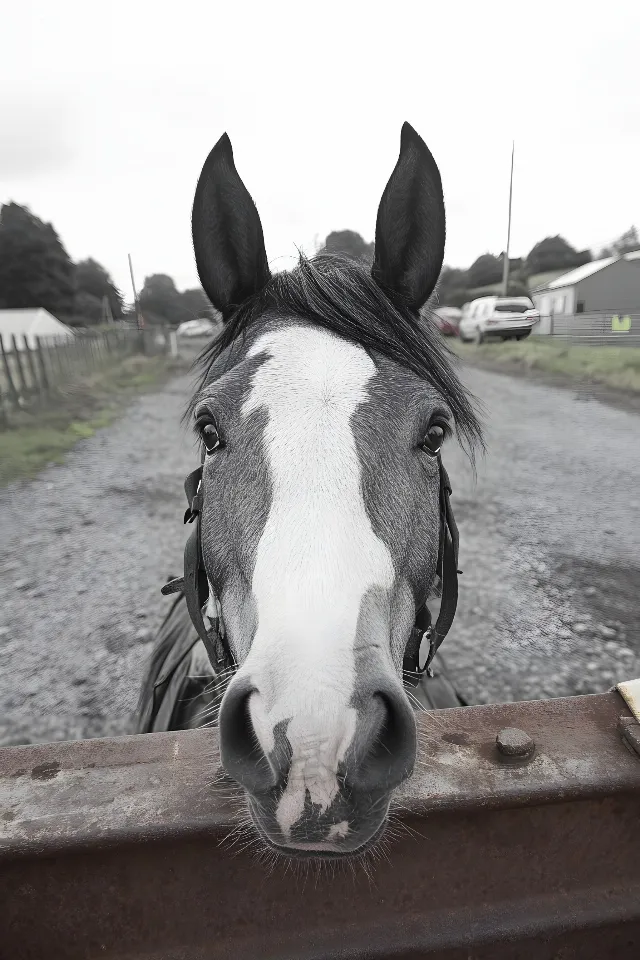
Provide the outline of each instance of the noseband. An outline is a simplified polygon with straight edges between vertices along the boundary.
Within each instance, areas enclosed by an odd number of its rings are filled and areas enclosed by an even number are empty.
[[[418,609],[403,659],[404,683],[415,688],[425,674],[432,676],[431,663],[436,652],[447,635],[455,617],[458,594],[458,531],[450,503],[451,489],[448,475],[438,454],[440,531],[438,561],[436,571],[441,581],[441,602],[438,617],[434,626],[426,602]],[[236,663],[218,617],[211,621],[211,627],[207,628],[202,611],[209,598],[209,586],[204,564],[201,541],[202,487],[202,465],[186,477],[184,486],[188,504],[184,517],[184,523],[196,523],[186,543],[184,555],[184,576],[170,581],[161,589],[163,595],[182,592],[193,624],[206,649],[212,666],[217,673],[236,668]],[[420,667],[420,650],[423,639],[429,639],[429,651],[424,664]]]

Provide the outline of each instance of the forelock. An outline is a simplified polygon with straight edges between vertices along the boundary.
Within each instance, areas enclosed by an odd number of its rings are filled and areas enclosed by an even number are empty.
[[[339,256],[323,254],[310,259],[301,256],[298,264],[292,271],[275,274],[257,295],[244,303],[231,314],[218,337],[206,349],[197,362],[201,370],[200,389],[234,365],[245,350],[245,339],[259,325],[274,319],[301,320],[319,326],[361,346],[375,359],[376,354],[386,357],[412,372],[435,389],[452,411],[459,439],[473,461],[476,448],[485,449],[477,401],[463,385],[456,370],[458,361],[446,345],[427,309],[421,316],[384,292],[373,279],[363,264]],[[195,396],[189,406],[189,414],[196,402]]]

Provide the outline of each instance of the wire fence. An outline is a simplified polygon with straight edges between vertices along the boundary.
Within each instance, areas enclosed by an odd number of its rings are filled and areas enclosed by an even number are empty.
[[[549,332],[554,338],[561,339],[580,345],[594,345],[599,346],[610,345],[622,347],[640,347],[640,313],[612,312],[600,312],[596,313],[585,313],[547,318]],[[543,332],[534,328],[534,334]]]
[[[70,336],[48,338],[33,336],[0,335],[0,428],[9,426],[12,412],[26,409],[44,402],[55,402],[55,396],[58,389],[130,355],[167,353],[175,348],[175,337],[168,329],[160,328],[140,330],[123,326],[98,332],[76,331]]]

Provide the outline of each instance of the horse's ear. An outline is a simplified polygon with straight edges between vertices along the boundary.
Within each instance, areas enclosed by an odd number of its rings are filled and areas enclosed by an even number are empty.
[[[204,291],[225,319],[234,308],[263,288],[270,277],[261,223],[255,204],[239,176],[235,167],[231,143],[226,132],[211,151],[204,164],[196,189],[192,214],[192,233],[197,269]]]
[[[397,296],[412,309],[420,309],[434,290],[442,267],[445,243],[445,213],[441,179],[437,165],[428,147],[412,127],[406,121],[402,127],[399,159],[384,191],[377,214],[374,261],[372,271],[373,279],[391,296]]]

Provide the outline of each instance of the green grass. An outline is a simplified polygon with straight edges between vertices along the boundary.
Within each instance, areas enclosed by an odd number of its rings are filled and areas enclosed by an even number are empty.
[[[479,346],[464,344],[459,341],[449,341],[457,355],[470,362],[486,362],[513,370],[538,371],[549,374],[559,375],[573,381],[586,381],[603,384],[616,389],[640,394],[640,347],[582,346],[561,342],[549,337],[531,337],[523,341],[492,343],[485,343]]]
[[[132,356],[56,391],[44,403],[29,410],[11,414],[9,428],[0,432],[0,487],[17,480],[31,478],[47,465],[63,463],[67,453],[81,440],[90,438],[99,430],[109,425],[126,409],[133,397],[159,386],[173,374],[184,367],[183,363],[164,356],[149,357]]]

